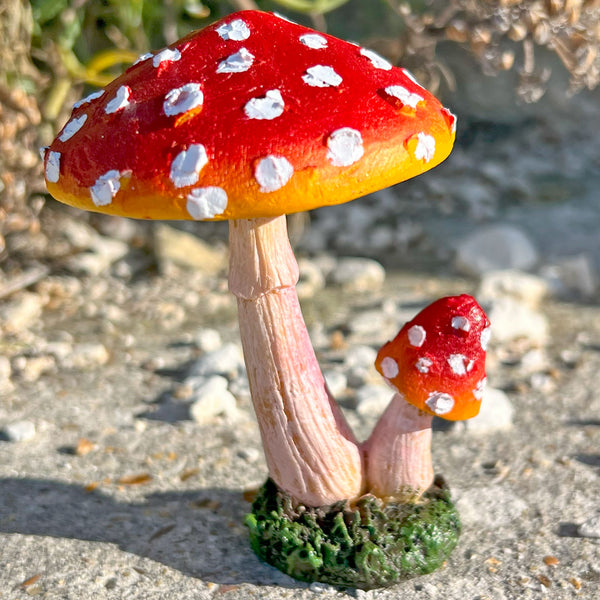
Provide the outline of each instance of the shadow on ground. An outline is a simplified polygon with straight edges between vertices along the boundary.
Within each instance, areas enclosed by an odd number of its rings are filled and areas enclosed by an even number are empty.
[[[144,497],[143,501],[135,503],[124,503],[99,490],[88,491],[80,486],[49,480],[6,478],[0,480],[0,533],[45,536],[114,544],[124,551],[157,561],[190,576],[221,584],[236,584],[275,585],[293,588],[304,586],[258,560],[250,549],[246,530],[242,522],[251,505],[243,499],[242,492],[214,488],[197,491],[154,493]]]

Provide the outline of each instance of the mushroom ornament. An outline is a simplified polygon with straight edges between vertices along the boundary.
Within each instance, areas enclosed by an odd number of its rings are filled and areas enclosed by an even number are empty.
[[[260,11],[243,11],[229,16],[158,51],[143,56],[104,89],[76,103],[69,121],[43,155],[47,188],[56,199],[83,209],[142,219],[230,220],[230,290],[238,299],[240,332],[250,387],[272,486],[291,511],[357,501],[367,490],[364,447],[357,442],[325,384],[308,336],[295,289],[299,271],[287,237],[285,214],[343,203],[422,173],[443,161],[451,151],[455,134],[455,117],[405,72],[373,52]],[[290,548],[283,569],[303,579],[324,578],[313,550]],[[277,563],[263,548],[268,544],[266,528],[249,519],[253,544],[260,556]],[[356,585],[373,585],[356,577]]]
[[[450,420],[464,420],[478,415],[486,383],[485,364],[486,350],[490,335],[490,324],[483,310],[470,295],[441,298],[428,306],[402,328],[396,337],[381,348],[376,359],[376,367],[396,393],[365,445],[365,451],[369,459],[367,474],[370,492],[379,497],[415,503],[432,484],[434,479],[430,450],[432,417],[436,416]]]

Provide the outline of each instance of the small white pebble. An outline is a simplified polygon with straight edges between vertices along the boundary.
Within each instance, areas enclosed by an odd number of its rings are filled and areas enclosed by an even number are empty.
[[[75,135],[83,126],[87,119],[87,114],[84,114],[79,117],[71,119],[65,126],[59,138],[60,141],[65,142]]]
[[[433,159],[435,152],[435,139],[431,135],[421,132],[417,134],[417,145],[415,151],[415,158],[418,160],[424,160],[426,163]]]
[[[327,144],[328,149],[327,158],[333,166],[343,167],[352,165],[356,162],[363,156],[364,152],[362,137],[359,131],[348,127],[344,127],[335,131],[328,137]]]
[[[245,48],[241,48],[239,51],[229,56],[224,60],[220,62],[217,68],[217,73],[238,73],[247,71],[252,66],[255,57]]]
[[[215,350],[202,355],[190,368],[188,377],[208,377],[214,375],[222,375],[230,379],[236,379],[244,370],[244,364],[242,351],[236,344],[228,343]]]
[[[223,24],[217,28],[217,32],[223,40],[242,41],[248,39],[250,36],[250,31],[245,22],[241,19],[236,19],[228,23]]]
[[[461,330],[467,332],[470,330],[470,322],[466,317],[462,316],[454,316],[451,321],[451,325],[453,329]]]
[[[163,104],[163,110],[166,116],[172,116],[187,112],[202,105],[204,97],[199,83],[189,83],[177,88],[170,90],[166,95]]]
[[[360,54],[368,59],[372,64],[375,68],[385,70],[392,70],[392,64],[382,57],[373,51],[365,48],[360,48]]]
[[[78,343],[73,346],[73,350],[71,356],[64,360],[63,365],[71,368],[84,370],[85,369],[91,369],[106,364],[110,358],[110,354],[106,347],[100,343]]]
[[[127,86],[120,86],[117,91],[115,97],[106,104],[105,110],[106,114],[112,114],[118,111],[123,109],[130,104],[129,98],[131,93],[131,89]]]
[[[181,52],[177,49],[165,48],[153,57],[153,66],[157,69],[163,62],[175,62],[181,60]]]
[[[100,90],[96,92],[94,92],[76,102],[73,106],[73,109],[76,109],[83,105],[91,102],[96,99],[101,97],[104,93],[104,90]]]
[[[199,330],[194,339],[194,343],[202,352],[207,353],[217,350],[222,346],[222,341],[220,333],[216,329],[208,328],[204,328]]]
[[[170,174],[170,178],[176,188],[194,185],[198,180],[200,170],[209,162],[205,148],[202,144],[192,144],[187,149],[182,151],[176,156],[171,165]]]
[[[8,441],[17,442],[29,441],[35,437],[36,431],[34,423],[27,420],[23,420],[14,422],[5,426],[3,431]]]
[[[589,538],[600,538],[600,513],[588,519],[579,526],[577,532],[579,536]]]
[[[121,173],[117,170],[110,170],[99,177],[90,189],[91,199],[96,206],[105,206],[110,204],[120,189],[120,181]]]
[[[449,394],[438,392],[432,392],[428,397],[425,403],[436,415],[444,415],[451,411],[454,406],[455,401]]]
[[[333,68],[329,66],[320,65],[316,65],[308,68],[302,78],[304,82],[313,87],[336,87],[340,85],[343,80],[341,76],[335,72]]]
[[[192,189],[187,198],[186,208],[189,214],[196,220],[210,219],[223,213],[227,207],[227,203],[228,199],[225,190],[219,187],[206,187]]]
[[[321,35],[313,33],[307,33],[309,34],[304,34],[299,37],[300,42],[312,49],[323,49],[327,47],[327,39]]]
[[[393,358],[388,356],[383,359],[380,364],[383,376],[388,379],[392,379],[397,376],[399,372],[399,368],[397,362]]]
[[[294,171],[293,167],[285,157],[269,155],[258,162],[255,168],[254,176],[260,187],[260,191],[265,193],[275,191],[281,188],[289,181],[292,176]]]
[[[58,182],[60,174],[60,162],[61,154],[58,152],[50,151],[47,158],[45,168],[45,175],[48,182],[54,183]]]
[[[409,342],[412,346],[417,347],[421,347],[425,341],[426,337],[426,333],[425,329],[421,326],[417,325],[412,325],[414,326],[410,327],[407,333]]]
[[[420,357],[415,365],[416,369],[423,374],[428,373],[430,368],[433,364],[432,360],[426,357]]]
[[[386,94],[393,97],[398,99],[404,105],[410,106],[411,108],[416,109],[419,102],[424,101],[424,98],[418,94],[412,93],[407,89],[400,85],[393,85],[385,88],[384,90]]]
[[[271,120],[278,117],[283,113],[285,104],[279,90],[270,90],[266,92],[264,97],[254,98],[248,101],[244,107],[244,111],[247,117],[252,119],[267,120]]]
[[[260,458],[262,453],[259,449],[251,447],[245,447],[238,450],[237,455],[244,460],[249,463],[253,463],[257,462]]]
[[[221,415],[234,419],[237,415],[236,399],[228,390],[228,380],[221,376],[216,375],[207,378],[202,384],[195,386],[193,391],[196,399],[190,406],[190,414],[196,423],[203,425],[211,423],[216,417]]]

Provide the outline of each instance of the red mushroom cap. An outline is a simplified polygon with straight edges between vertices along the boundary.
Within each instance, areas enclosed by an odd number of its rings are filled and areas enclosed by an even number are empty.
[[[486,381],[485,368],[486,349],[490,334],[490,323],[479,304],[469,294],[439,299],[425,308],[412,320],[404,325],[396,337],[381,348],[376,359],[376,368],[404,397],[409,403],[426,412],[450,420],[462,420],[471,418],[478,414]]]
[[[57,199],[80,208],[138,218],[215,220],[274,216],[347,201],[414,176],[438,164],[448,156],[454,140],[455,117],[403,70],[395,67],[371,51],[259,11],[245,11],[228,16],[156,53],[145,55],[108,86],[77,103],[67,124],[44,154],[47,188]]]

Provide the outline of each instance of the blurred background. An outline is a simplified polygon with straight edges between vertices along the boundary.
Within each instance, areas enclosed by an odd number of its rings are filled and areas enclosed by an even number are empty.
[[[448,264],[470,274],[481,269],[460,259],[459,241],[476,227],[500,223],[520,227],[535,255],[526,268],[545,267],[555,286],[566,284],[569,293],[590,298],[596,293],[600,251],[598,231],[600,150],[600,0],[450,0],[257,0],[0,0],[0,295],[13,288],[15,275],[41,276],[40,262],[53,269],[77,249],[59,224],[74,217],[153,254],[152,229],[145,223],[116,224],[114,219],[82,214],[57,205],[44,191],[38,148],[49,143],[68,117],[74,101],[107,83],[143,52],[160,47],[237,9],[256,8],[278,11],[306,25],[366,45],[413,72],[419,81],[459,115],[457,147],[449,161],[432,174],[353,204],[349,210],[327,209],[292,219],[296,243],[310,253],[332,250],[342,254],[370,255],[393,267],[419,264],[425,268]],[[224,227],[208,225],[193,230],[204,238],[223,237]],[[513,243],[501,238],[500,245]]]

